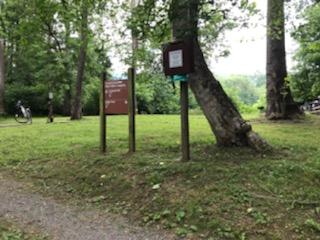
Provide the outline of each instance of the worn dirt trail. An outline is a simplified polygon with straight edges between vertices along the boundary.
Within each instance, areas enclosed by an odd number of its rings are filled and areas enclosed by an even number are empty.
[[[38,230],[43,234],[48,234],[49,239],[58,240],[172,240],[176,237],[162,232],[157,232],[153,230],[149,230],[134,226],[128,223],[124,218],[89,210],[83,210],[60,204],[54,200],[26,190],[24,185],[14,180],[5,178],[0,173],[0,217],[8,220],[12,220],[21,226],[25,229],[32,227]]]

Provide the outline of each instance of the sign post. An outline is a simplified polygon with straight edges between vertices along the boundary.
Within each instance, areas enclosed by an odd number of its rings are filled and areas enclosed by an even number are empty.
[[[105,86],[106,76],[106,72],[103,72],[101,79],[100,90],[100,151],[101,153],[105,153],[106,151],[106,124],[105,99]]]
[[[53,102],[52,104],[53,98],[53,92],[49,92],[48,95],[48,118],[47,123],[53,123],[54,119],[53,114]]]
[[[128,105],[129,115],[128,113],[129,119],[129,153],[133,153],[136,152],[136,142],[135,123],[135,110],[136,106],[135,99],[135,68],[129,68],[128,71]]]
[[[129,80],[116,80],[106,81],[106,73],[103,73],[102,76],[100,90],[100,151],[105,154],[106,151],[106,130],[107,115],[129,115],[129,154],[136,151],[135,123],[135,72],[133,68],[128,69]]]
[[[190,161],[190,154],[189,131],[189,112],[188,107],[189,103],[188,98],[188,79],[187,74],[192,73],[194,70],[193,43],[192,40],[187,40],[185,41],[179,41],[171,43],[164,45],[163,52],[163,63],[164,71],[166,76],[171,76],[173,81],[180,81],[180,93],[181,115],[181,139],[182,161]]]
[[[190,159],[190,154],[189,133],[189,113],[188,86],[188,82],[186,81],[181,81],[180,84],[180,91],[181,111],[181,139],[182,157],[182,161],[189,161]]]

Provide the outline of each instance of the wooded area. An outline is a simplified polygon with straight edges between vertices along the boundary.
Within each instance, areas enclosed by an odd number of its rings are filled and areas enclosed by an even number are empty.
[[[250,89],[257,93],[256,82],[252,82],[251,77],[244,84],[245,89],[236,89],[228,83],[231,79],[219,82],[207,65],[207,57],[213,54],[212,49],[221,42],[226,31],[246,26],[250,28],[250,19],[259,12],[254,1],[211,1],[189,0],[161,1],[145,0],[140,2],[85,0],[78,1],[58,0],[12,0],[0,2],[0,34],[3,44],[0,44],[0,112],[12,113],[16,101],[20,99],[26,102],[35,114],[46,114],[48,93],[53,92],[55,96],[53,102],[55,113],[69,116],[73,119],[80,119],[83,114],[91,115],[98,113],[99,91],[99,81],[102,71],[110,69],[112,62],[109,52],[116,48],[125,53],[123,57],[127,64],[135,63],[138,71],[137,88],[138,113],[178,113],[178,97],[172,93],[172,88],[162,74],[160,52],[161,44],[173,40],[193,39],[196,70],[190,77],[190,85],[195,97],[190,97],[190,108],[201,109],[207,118],[220,145],[251,146],[258,149],[262,148],[266,143],[251,130],[251,126],[242,119],[240,111],[258,111],[257,108],[266,109],[266,117],[271,120],[294,118],[302,114],[296,101],[301,104],[320,95],[319,80],[319,60],[317,52],[319,48],[319,38],[316,30],[319,13],[319,4],[315,1],[292,1],[285,4],[285,1],[268,0],[267,29],[267,69],[265,91],[261,89],[253,102],[241,96]],[[297,68],[287,75],[285,43],[285,29],[301,44],[296,54]],[[285,14],[287,8],[303,9],[303,14]],[[117,44],[114,32],[127,39],[126,44]],[[294,18],[302,24],[293,28],[285,18]],[[133,41],[134,55],[129,51]],[[4,49],[4,61],[1,57]],[[133,34],[126,34],[127,29]]]

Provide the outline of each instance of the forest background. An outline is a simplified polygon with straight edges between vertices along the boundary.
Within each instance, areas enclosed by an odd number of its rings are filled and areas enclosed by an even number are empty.
[[[6,112],[10,114],[14,112],[14,107],[17,100],[22,100],[32,108],[33,114],[42,115],[47,113],[47,99],[49,91],[54,93],[54,113],[60,115],[70,115],[73,99],[76,94],[74,89],[79,69],[79,52],[83,42],[81,32],[83,28],[83,1],[38,1],[12,0],[0,2],[0,37],[3,41],[5,56],[5,88],[4,103]],[[99,86],[102,71],[107,70],[110,79],[125,78],[125,72],[111,72],[115,61],[110,53],[118,52],[124,65],[131,62],[130,40],[130,6],[126,4],[115,5],[112,1],[87,1],[88,7],[87,31],[88,35],[83,87],[82,106],[84,115],[97,115],[99,110]],[[290,86],[296,101],[300,103],[313,99],[320,95],[319,78],[319,33],[317,23],[320,17],[320,10],[319,3],[306,8],[291,21],[290,10],[287,17],[287,31],[295,40],[298,47],[294,55],[295,66],[291,69],[289,78]],[[161,68],[161,52],[159,46],[150,42],[140,43],[135,55],[138,67],[137,90],[138,112],[150,114],[173,114],[179,112],[179,100],[178,91],[173,88],[169,80],[164,77]],[[242,74],[218,76],[219,81],[242,113],[255,112],[259,111],[266,106],[266,75],[262,72],[246,75]],[[227,57],[230,53],[228,46],[224,44],[223,34],[214,46],[204,51],[208,58],[220,58]],[[190,93],[190,106],[194,113],[201,112],[194,98]],[[259,22],[265,24],[264,19],[258,11]],[[114,39],[123,39],[120,42]],[[229,70],[232,74],[232,65]]]

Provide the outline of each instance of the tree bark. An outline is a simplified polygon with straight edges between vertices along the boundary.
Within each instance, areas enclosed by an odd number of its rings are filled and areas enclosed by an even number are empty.
[[[4,40],[0,39],[0,115],[2,115],[5,113],[4,100],[5,82],[5,65],[4,48]]]
[[[66,79],[65,84],[67,85],[67,89],[64,90],[63,103],[63,107],[62,111],[64,116],[69,116],[71,115],[72,103],[72,85],[73,87],[72,81],[73,83],[72,65],[70,60],[71,58],[70,57],[72,54],[70,50],[71,48],[70,43],[71,29],[70,22],[70,18],[67,14],[70,10],[70,6],[69,6],[67,1],[62,1],[63,8],[65,12],[66,17],[65,15],[63,22],[64,22],[65,30],[65,35],[64,39],[65,43],[65,52],[64,50],[65,57],[64,61],[65,79]]]
[[[215,136],[216,136],[217,144],[221,146],[249,146],[257,150],[264,150],[270,147],[257,133],[252,131],[252,127],[242,117],[231,100],[226,94],[221,85],[216,79],[208,67],[206,62],[198,40],[198,26],[199,0],[174,0],[171,7],[171,19],[173,30],[173,35],[176,40],[192,39],[194,43],[195,71],[189,75],[189,81],[191,89],[193,92],[208,121]]]
[[[82,102],[81,104],[82,96],[82,91],[84,79],[85,69],[85,65],[87,52],[88,40],[88,7],[87,0],[83,0],[82,2],[81,11],[82,11],[81,16],[81,42],[78,61],[77,77],[75,87],[75,92],[71,116],[71,120],[77,120],[81,119],[82,115]]]
[[[289,87],[286,82],[287,74],[285,43],[285,23],[284,4],[284,0],[268,0],[267,27],[267,103],[266,117],[271,120],[286,119],[295,117],[298,115],[302,114],[298,106],[294,101]]]

